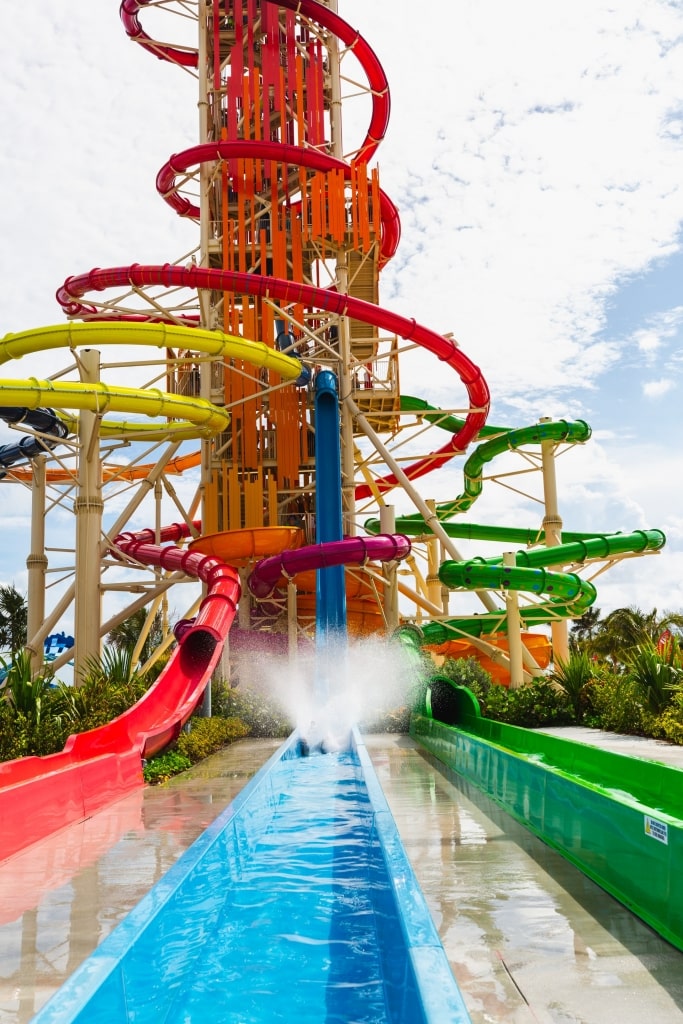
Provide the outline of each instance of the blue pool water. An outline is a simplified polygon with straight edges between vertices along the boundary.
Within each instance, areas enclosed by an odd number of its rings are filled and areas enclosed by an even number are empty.
[[[367,794],[361,791],[350,753],[295,760],[290,771],[292,789],[283,795],[267,831],[257,843],[238,881],[234,881],[225,897],[207,957],[196,966],[191,993],[179,1000],[177,1020],[198,1019],[209,1008],[219,1018],[247,1022],[288,1020],[337,1022],[386,1020],[381,964],[376,938],[370,887],[374,885],[366,840],[370,810]]]
[[[470,1021],[363,745],[358,738],[352,750],[298,758],[296,742],[288,742],[39,1013],[35,1024],[113,1024],[120,1021],[148,1024],[194,1024],[216,1020],[230,1024],[263,1024],[282,1021],[312,1024],[466,1024]]]

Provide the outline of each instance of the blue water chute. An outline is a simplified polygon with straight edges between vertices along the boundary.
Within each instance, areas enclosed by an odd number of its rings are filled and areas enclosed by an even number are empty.
[[[316,543],[341,541],[343,536],[340,434],[340,422],[337,378],[330,370],[318,371],[315,380],[315,456],[316,478]],[[317,645],[325,645],[330,638],[346,638],[346,602],[344,569],[343,564],[317,569],[316,629]]]

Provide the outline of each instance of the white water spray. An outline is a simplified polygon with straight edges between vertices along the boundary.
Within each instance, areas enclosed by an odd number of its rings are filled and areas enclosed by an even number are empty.
[[[398,644],[372,637],[367,639],[338,642],[329,641],[323,655],[312,646],[309,652],[300,652],[293,663],[285,656],[273,655],[265,651],[239,655],[239,673],[244,687],[275,700],[287,715],[297,731],[315,744],[326,742],[331,747],[345,745],[352,725],[358,725],[362,731],[370,732],[409,704],[419,680],[419,662],[414,653]],[[320,685],[321,672],[325,678]]]

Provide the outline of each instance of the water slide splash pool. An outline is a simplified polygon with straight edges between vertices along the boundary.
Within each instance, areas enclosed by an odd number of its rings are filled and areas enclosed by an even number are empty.
[[[361,737],[354,729],[347,748],[337,753],[298,758],[295,736],[285,743],[229,806],[34,1018],[35,1024],[106,1024],[135,1020],[137,1024],[219,1020],[266,1024],[295,1021],[300,1024],[469,1024],[470,1020]]]

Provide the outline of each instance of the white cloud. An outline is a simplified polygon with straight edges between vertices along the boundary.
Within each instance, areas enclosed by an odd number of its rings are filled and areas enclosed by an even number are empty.
[[[648,398],[656,399],[675,389],[676,385],[670,378],[661,378],[657,380],[648,381],[643,383],[643,393]]]

